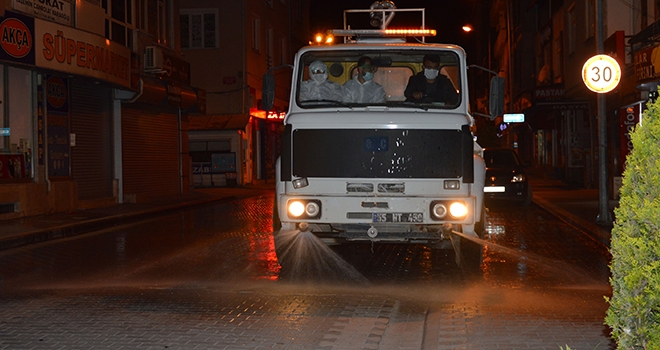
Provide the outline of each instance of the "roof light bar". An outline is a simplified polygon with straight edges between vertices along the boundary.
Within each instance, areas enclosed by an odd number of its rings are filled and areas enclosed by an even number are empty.
[[[394,35],[401,36],[399,35],[414,36],[435,36],[436,34],[436,30],[432,29],[388,29],[384,30],[384,35]]]
[[[386,30],[378,29],[336,29],[332,30],[327,31],[336,36],[358,36],[362,35],[367,36],[382,36],[380,37],[389,36],[435,36],[437,32],[433,29],[384,29]]]

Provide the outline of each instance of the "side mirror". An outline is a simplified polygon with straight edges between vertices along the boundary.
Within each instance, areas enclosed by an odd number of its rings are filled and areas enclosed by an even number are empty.
[[[489,108],[490,118],[493,119],[498,116],[503,114],[504,106],[505,84],[505,80],[503,77],[495,76],[491,78],[490,85]]]
[[[266,111],[272,110],[274,102],[275,94],[275,76],[271,73],[267,73],[263,75],[262,98],[262,109]]]

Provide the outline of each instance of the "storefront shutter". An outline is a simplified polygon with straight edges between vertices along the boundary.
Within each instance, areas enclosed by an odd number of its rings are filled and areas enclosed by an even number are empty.
[[[111,94],[110,89],[92,83],[70,79],[70,87],[71,105],[70,109],[71,121],[71,133],[75,135],[75,146],[71,147],[71,171],[72,179],[76,182],[78,190],[78,199],[85,200],[113,197],[113,181],[114,175],[111,118]]]
[[[138,202],[151,200],[155,198],[181,194],[181,184],[179,153],[179,129],[178,116],[149,108],[140,108],[140,104],[130,105],[124,105],[122,109],[122,139],[123,161],[123,184],[125,200],[131,201],[133,197]]]

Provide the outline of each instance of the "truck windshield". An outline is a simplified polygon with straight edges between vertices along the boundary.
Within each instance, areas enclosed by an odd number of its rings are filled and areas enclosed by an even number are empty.
[[[311,51],[302,55],[298,79],[296,98],[297,103],[301,108],[353,107],[378,105],[417,108],[431,108],[454,109],[460,104],[462,90],[458,54],[448,50],[388,52],[378,51],[335,50],[337,51]]]

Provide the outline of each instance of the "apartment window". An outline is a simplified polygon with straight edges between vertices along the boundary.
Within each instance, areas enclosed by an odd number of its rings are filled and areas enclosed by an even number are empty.
[[[105,22],[105,36],[106,38],[132,49],[134,43],[133,34],[136,29],[135,25],[134,6],[135,5],[133,0],[102,0],[101,3],[106,15]]]
[[[274,51],[275,51],[275,47],[274,43],[275,39],[274,29],[272,28],[268,28],[267,31],[267,41],[266,45],[267,45],[266,51],[267,55],[267,64],[268,68],[272,68],[273,67],[275,62],[274,61],[275,56]]]
[[[554,83],[561,83],[563,79],[562,80],[563,68],[563,32],[560,32],[557,38],[555,38],[554,47],[554,56],[552,60],[553,64]]]
[[[595,34],[595,0],[586,0],[585,22],[586,26],[586,39],[592,38]]]
[[[286,64],[290,63],[289,52],[287,40],[285,37],[280,37],[280,44],[279,42],[280,50],[280,64]]]
[[[575,4],[573,3],[568,10],[567,15],[567,47],[569,55],[575,52],[576,48],[576,34],[577,20],[575,10]]]
[[[252,49],[258,53],[259,51],[260,53],[261,43],[261,36],[260,23],[260,19],[256,18],[255,17],[252,21]]]
[[[632,26],[633,33],[637,33],[644,29],[648,26],[649,17],[648,8],[648,2],[645,0],[635,0],[632,6],[634,10],[632,20],[633,25]]]
[[[157,35],[158,41],[161,45],[168,46],[167,30],[169,22],[167,16],[167,8],[166,4],[164,0],[158,0],[158,8],[157,12],[158,16],[158,31]]]
[[[219,45],[218,41],[219,35],[218,13],[217,9],[187,9],[181,11],[180,17],[181,49],[217,48]]]

